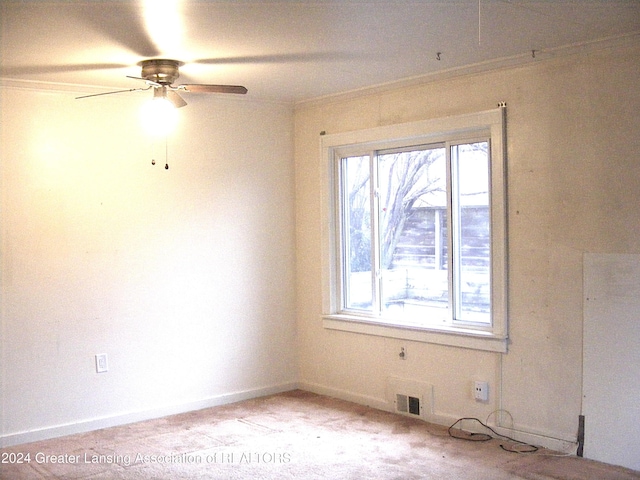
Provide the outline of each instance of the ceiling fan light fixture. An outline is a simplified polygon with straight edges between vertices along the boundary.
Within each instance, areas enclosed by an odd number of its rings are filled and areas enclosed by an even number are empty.
[[[167,86],[154,88],[154,97],[149,101],[143,104],[141,111],[141,118],[144,129],[150,134],[154,136],[165,136],[171,133],[176,128],[178,117],[178,113],[176,107],[167,97]]]

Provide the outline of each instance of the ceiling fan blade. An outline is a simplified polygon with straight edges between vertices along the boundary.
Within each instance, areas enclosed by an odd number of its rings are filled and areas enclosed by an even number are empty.
[[[145,81],[147,85],[155,87],[160,87],[163,85],[159,83],[140,77],[126,75],[127,78],[131,78],[132,79]]]
[[[80,99],[106,95],[121,93],[137,91],[144,91],[148,90],[153,87],[150,86],[146,88],[134,88],[130,89],[113,91],[94,94],[87,95],[76,97],[74,98],[76,99]]]
[[[327,62],[344,61],[354,60],[362,56],[343,52],[334,51],[332,52],[318,52],[292,53],[261,55],[252,55],[233,57],[206,58],[193,60],[191,63],[210,65],[239,64],[261,64],[284,63],[302,63],[323,61]]]
[[[106,63],[102,64],[89,64],[49,65],[11,66],[1,66],[0,71],[3,76],[31,75],[34,74],[51,74],[71,72],[116,69],[120,69],[130,67],[130,65],[125,64]]]
[[[168,100],[176,107],[174,108],[179,108],[183,107],[187,105],[187,102],[178,94],[175,91],[171,90],[167,90],[166,95],[167,93],[167,100]]]
[[[78,2],[80,5],[72,5],[71,8],[76,17],[105,35],[117,43],[127,48],[141,57],[153,57],[161,54],[156,44],[147,32],[144,15],[144,8],[137,4],[140,2]]]
[[[247,90],[244,86],[232,85],[218,85],[196,84],[185,84],[177,87],[191,93],[221,93],[242,94],[246,94]]]

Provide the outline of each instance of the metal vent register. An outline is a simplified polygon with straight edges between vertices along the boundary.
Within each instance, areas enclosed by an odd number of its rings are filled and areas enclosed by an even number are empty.
[[[396,410],[401,413],[407,413],[415,415],[420,416],[420,399],[416,397],[400,394],[396,394]]]

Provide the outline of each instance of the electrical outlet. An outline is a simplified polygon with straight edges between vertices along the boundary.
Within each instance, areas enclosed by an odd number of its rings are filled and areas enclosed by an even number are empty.
[[[95,359],[96,373],[104,373],[108,371],[108,360],[106,352],[105,354],[97,354],[95,355]]]
[[[488,382],[482,381],[474,381],[474,397],[477,401],[481,401],[485,402],[489,400],[489,387]]]

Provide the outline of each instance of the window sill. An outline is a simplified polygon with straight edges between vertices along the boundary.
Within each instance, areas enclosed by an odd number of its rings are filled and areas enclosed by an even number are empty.
[[[455,327],[413,327],[392,325],[387,323],[381,323],[371,318],[342,314],[322,315],[324,328],[361,334],[385,337],[464,348],[502,353],[507,353],[508,338],[499,336],[492,333]]]

